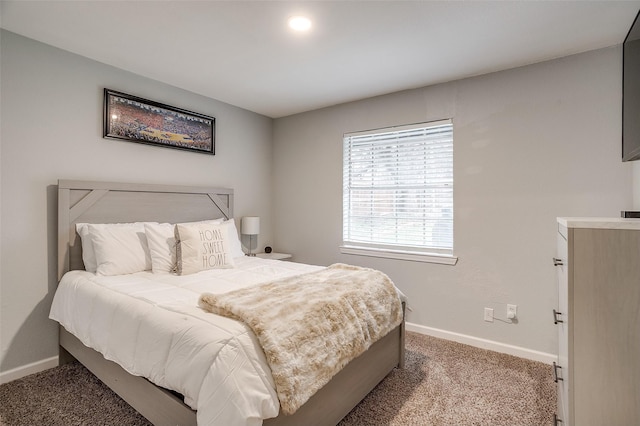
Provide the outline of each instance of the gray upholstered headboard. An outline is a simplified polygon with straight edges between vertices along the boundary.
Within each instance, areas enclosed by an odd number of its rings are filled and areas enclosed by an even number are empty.
[[[222,217],[228,219],[233,217],[233,189],[208,187],[141,184],[83,181],[59,180],[58,185],[58,280],[66,272],[70,270],[84,269],[80,239],[75,230],[75,223],[118,223],[142,221],[150,221],[176,223],[218,218]]]

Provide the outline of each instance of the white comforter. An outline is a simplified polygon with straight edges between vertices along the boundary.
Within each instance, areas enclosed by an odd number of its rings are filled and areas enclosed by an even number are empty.
[[[203,311],[197,306],[198,298],[202,292],[219,293],[321,269],[316,266],[246,257],[236,259],[236,268],[212,270],[182,277],[148,272],[108,277],[82,271],[73,271],[66,274],[61,281],[53,301],[50,318],[57,321],[86,345],[102,353],[105,358],[116,362],[131,374],[145,377],[160,386],[177,391],[185,396],[185,403],[197,411],[198,425],[261,425],[263,419],[278,416],[279,404],[271,373],[262,350],[251,330],[242,323]]]

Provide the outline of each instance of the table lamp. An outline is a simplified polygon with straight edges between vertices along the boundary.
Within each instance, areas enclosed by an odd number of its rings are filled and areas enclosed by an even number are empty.
[[[249,253],[247,253],[247,256],[255,256],[255,253],[252,252],[253,241],[253,237],[259,234],[260,228],[260,217],[243,217],[241,224],[241,233],[244,235],[249,235],[250,239],[249,246]]]

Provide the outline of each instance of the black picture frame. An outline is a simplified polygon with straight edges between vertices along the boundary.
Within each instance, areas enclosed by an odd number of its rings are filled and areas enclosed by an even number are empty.
[[[201,114],[105,88],[104,93],[104,138],[122,140],[207,154],[215,155],[215,118]]]

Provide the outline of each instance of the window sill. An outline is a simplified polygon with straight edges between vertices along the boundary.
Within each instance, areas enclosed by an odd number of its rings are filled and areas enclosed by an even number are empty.
[[[340,246],[340,251],[342,254],[346,254],[366,256],[402,260],[419,262],[451,265],[455,265],[458,261],[458,257],[451,255],[428,253],[412,252],[408,251],[376,249],[353,246]]]

